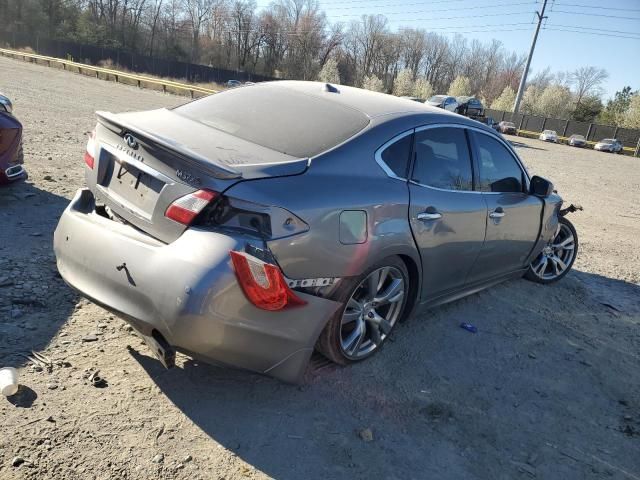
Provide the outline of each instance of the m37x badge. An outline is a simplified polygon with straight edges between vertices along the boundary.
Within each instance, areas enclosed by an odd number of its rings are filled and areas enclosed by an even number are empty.
[[[190,173],[180,169],[176,169],[176,176],[181,180],[185,182],[195,186],[199,186],[201,183],[201,179]]]

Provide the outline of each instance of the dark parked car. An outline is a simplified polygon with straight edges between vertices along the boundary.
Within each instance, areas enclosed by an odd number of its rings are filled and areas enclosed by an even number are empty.
[[[241,81],[237,80],[228,80],[226,83],[227,88],[231,88],[238,87],[243,85]]]
[[[294,381],[301,379],[314,348],[341,365],[363,360],[378,351],[398,323],[419,308],[443,304],[508,279],[523,277],[543,284],[561,279],[571,268],[579,248],[577,234],[560,209],[562,202],[549,181],[529,174],[511,145],[500,134],[472,119],[387,95],[344,86],[330,88],[317,82],[281,81],[264,82],[245,89],[232,89],[170,109],[115,114],[102,111],[84,157],[87,187],[79,190],[60,219],[53,238],[58,270],[65,281],[90,299],[121,316],[135,328],[165,365],[172,365],[176,351]]]
[[[457,101],[455,97],[444,95],[437,95],[433,96],[425,102],[428,105],[444,109],[450,111],[455,112],[458,105]]]
[[[575,134],[574,134],[569,137],[568,141],[568,145],[570,146],[579,147],[584,147],[587,145],[587,141],[585,137],[583,135]]]
[[[456,112],[462,115],[467,116],[472,118],[477,117],[481,117],[484,113],[484,109],[483,105],[480,100],[474,97],[463,96],[465,97],[457,97],[458,106]]]
[[[13,109],[12,102],[4,95],[0,94],[0,185],[7,184],[16,181],[26,179],[27,173],[23,165],[22,132],[23,128],[22,125],[13,114]]]
[[[515,124],[512,122],[505,121],[501,121],[498,125],[498,131],[499,131],[504,134],[513,134],[515,135],[517,131]]]
[[[491,128],[496,131],[499,131],[499,123],[495,121],[492,117],[487,117],[483,119],[476,118],[478,119],[475,120],[477,120]]]

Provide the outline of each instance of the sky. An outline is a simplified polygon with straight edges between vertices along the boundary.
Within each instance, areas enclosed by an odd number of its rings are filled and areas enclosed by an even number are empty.
[[[553,72],[570,71],[582,66],[593,66],[606,69],[609,74],[608,80],[603,84],[605,101],[628,84],[635,90],[640,89],[640,0],[548,0],[543,25],[539,35],[528,78],[549,66]],[[319,0],[320,8],[325,11],[331,23],[342,22],[347,23],[368,14],[382,14],[387,16],[391,30],[401,27],[421,28],[449,36],[460,34],[469,39],[475,38],[487,42],[494,38],[501,41],[507,50],[525,53],[529,51],[537,17],[534,12],[541,10],[543,0],[400,0]],[[266,6],[270,0],[258,0],[258,7]]]

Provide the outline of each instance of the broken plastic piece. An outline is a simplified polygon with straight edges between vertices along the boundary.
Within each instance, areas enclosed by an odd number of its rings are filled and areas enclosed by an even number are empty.
[[[583,206],[579,205],[570,204],[569,207],[560,210],[559,213],[560,216],[564,216],[569,213],[573,213],[577,211],[583,211]]]
[[[459,326],[462,328],[472,333],[477,333],[477,327],[469,323],[463,323]]]

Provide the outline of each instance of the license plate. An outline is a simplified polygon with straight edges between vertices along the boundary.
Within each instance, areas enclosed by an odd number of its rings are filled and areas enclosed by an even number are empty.
[[[103,185],[108,189],[110,195],[116,197],[119,201],[148,214],[152,212],[164,184],[161,180],[141,171],[128,163],[119,161],[115,156],[111,156],[111,164],[108,171]]]

